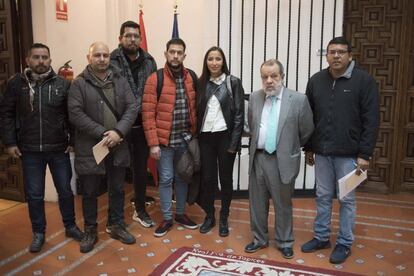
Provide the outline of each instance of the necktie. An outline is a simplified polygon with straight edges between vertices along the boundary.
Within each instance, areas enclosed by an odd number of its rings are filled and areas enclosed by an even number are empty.
[[[277,106],[277,99],[279,99],[275,96],[271,96],[272,100],[272,106],[268,116],[266,132],[265,145],[265,151],[271,154],[275,152],[276,150],[276,145],[277,143],[276,138],[278,125]]]

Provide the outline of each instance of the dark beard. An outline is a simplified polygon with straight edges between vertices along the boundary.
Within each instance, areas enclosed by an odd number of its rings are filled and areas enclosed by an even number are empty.
[[[136,55],[138,52],[139,47],[138,49],[137,47],[135,51],[135,49],[123,48],[124,53],[127,55]]]
[[[182,64],[178,65],[172,65],[171,63],[167,62],[168,67],[173,71],[178,72],[179,70],[180,72],[182,68]]]

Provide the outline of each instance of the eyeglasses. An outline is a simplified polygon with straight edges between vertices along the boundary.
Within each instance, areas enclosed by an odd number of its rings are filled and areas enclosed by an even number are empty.
[[[132,40],[133,37],[135,40],[136,40],[140,38],[140,35],[136,34],[127,34],[122,36],[127,39]]]
[[[345,55],[345,54],[349,52],[346,50],[329,50],[328,53],[328,55],[333,56],[337,55],[336,54],[341,57]]]

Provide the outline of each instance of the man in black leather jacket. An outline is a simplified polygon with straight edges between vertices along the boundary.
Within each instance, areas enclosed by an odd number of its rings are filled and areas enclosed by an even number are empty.
[[[26,58],[27,67],[23,73],[16,74],[9,80],[0,110],[0,118],[2,122],[1,136],[7,152],[12,158],[21,158],[22,162],[25,193],[32,225],[33,240],[29,248],[30,252],[39,252],[44,244],[46,224],[44,205],[45,178],[46,166],[48,164],[59,196],[59,205],[67,237],[71,237],[78,241],[82,240],[83,234],[75,224],[74,199],[70,184],[72,175],[69,153],[70,149],[70,141],[68,118],[66,105],[69,83],[54,72],[51,66],[50,52],[47,46],[36,42],[31,47]]]

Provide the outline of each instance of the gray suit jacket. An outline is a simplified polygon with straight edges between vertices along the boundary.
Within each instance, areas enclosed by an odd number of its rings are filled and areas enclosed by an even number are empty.
[[[306,95],[297,92],[284,87],[279,118],[277,137],[278,142],[276,146],[279,172],[282,183],[287,184],[293,183],[299,172],[301,152],[300,147],[304,145],[310,137],[314,128],[313,119],[313,115],[309,104]],[[250,96],[248,111],[248,121],[250,132],[249,175],[253,167],[253,163],[257,145],[260,127],[261,116],[266,94],[262,89],[253,93]]]

